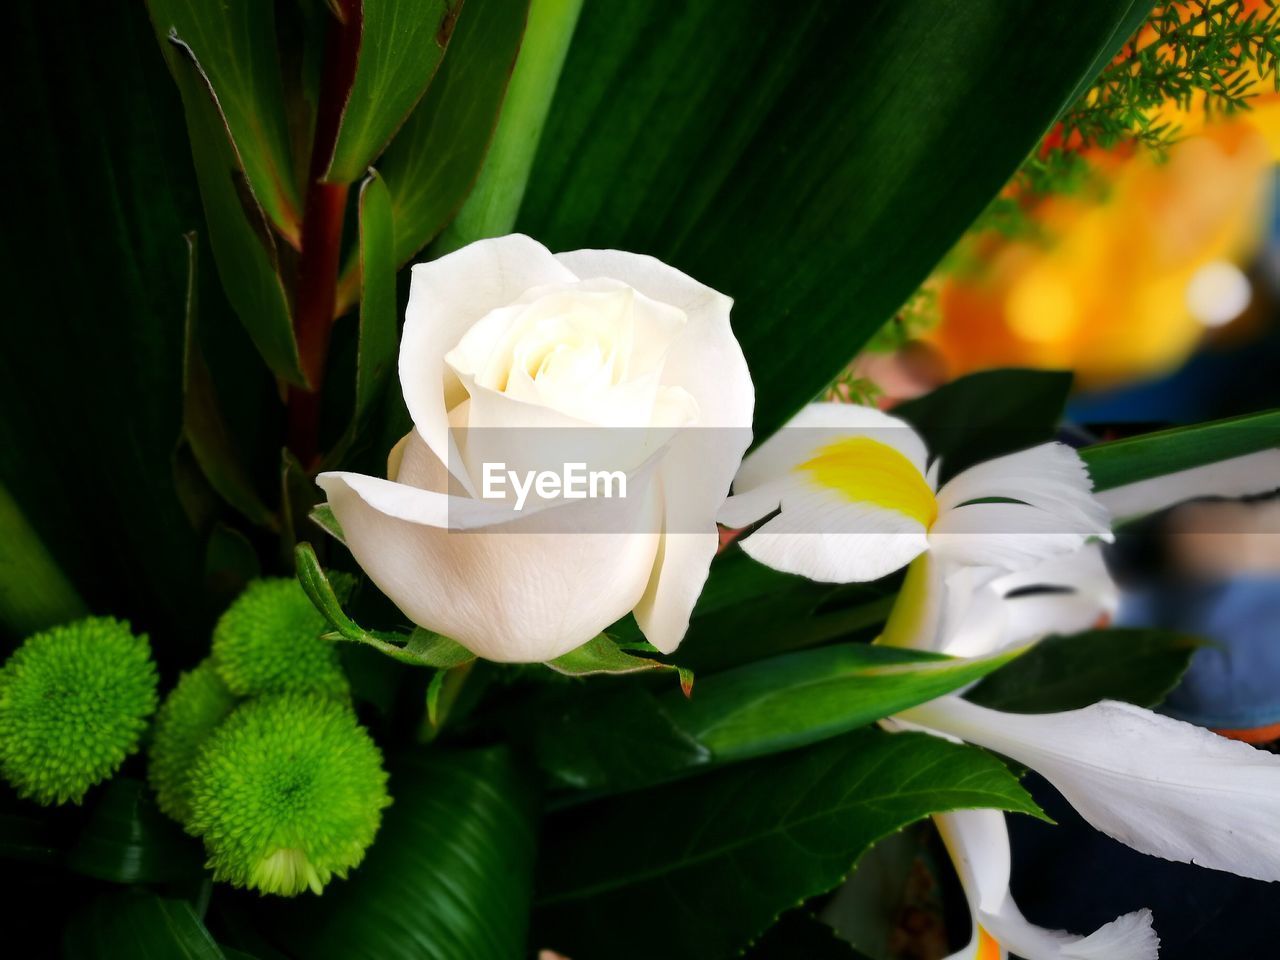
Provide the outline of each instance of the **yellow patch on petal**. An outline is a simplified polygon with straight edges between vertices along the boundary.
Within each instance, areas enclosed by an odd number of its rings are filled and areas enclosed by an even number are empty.
[[[983,928],[978,927],[978,945],[974,960],[1004,960],[1004,954],[998,942]]]
[[[935,496],[924,476],[906,456],[887,444],[865,437],[850,437],[833,442],[822,448],[809,460],[799,465],[798,469],[806,473],[817,486],[835,491],[850,502],[863,503],[900,513],[928,527],[936,520],[938,510]]]

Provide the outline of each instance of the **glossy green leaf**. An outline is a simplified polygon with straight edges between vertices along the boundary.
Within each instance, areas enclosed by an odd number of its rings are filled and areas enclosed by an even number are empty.
[[[1005,767],[990,754],[925,735],[887,733],[868,728],[814,747],[750,763],[678,783],[567,811],[553,817],[544,836],[544,848],[556,854],[540,861],[535,942],[569,956],[676,960],[731,956],[770,925],[779,914],[805,899],[833,888],[846,876],[859,856],[878,839],[930,813],[959,808],[994,808],[1038,814],[1038,808]]]
[[[88,611],[79,595],[5,488],[0,484],[0,627],[16,639],[57,624],[86,615]]]
[[[455,23],[464,5],[462,0],[361,0],[360,42],[354,80],[342,116],[336,143],[324,180],[333,183],[350,183],[361,177],[389,143],[432,82],[453,34]]]
[[[474,184],[490,142],[523,33],[530,0],[486,0],[462,7],[455,34],[437,77],[378,164],[390,192],[395,229],[394,258],[397,266],[406,262],[442,230],[458,210]],[[350,302],[358,276],[358,266],[349,263],[340,284],[340,302]]]
[[[207,481],[219,495],[250,521],[268,527],[278,527],[278,521],[259,496],[221,412],[216,389],[197,337],[198,313],[198,242],[194,232],[186,235],[189,259],[184,349],[183,402],[183,436]]]
[[[181,656],[184,645],[205,642],[190,628],[192,611],[198,609],[204,542],[189,526],[171,477],[170,462],[181,425],[183,310],[188,258],[181,234],[200,222],[200,207],[178,98],[142,4],[121,4],[111,10],[87,0],[15,6],[3,40],[4,62],[18,81],[0,89],[3,112],[21,132],[22,149],[10,152],[2,272],[12,322],[0,323],[0,484],[88,608],[121,616],[166,639],[160,657]],[[23,587],[36,619],[47,589],[36,565]],[[23,542],[0,533],[0,555],[13,556]]]
[[[864,644],[845,644],[785,655],[760,661],[703,679],[693,697],[683,703],[667,694],[662,706],[683,731],[710,749],[716,761],[725,762],[785,750],[835,736],[960,688],[1005,665],[1022,651],[1009,651],[983,658],[949,658],[915,651]]]
[[[422,628],[417,628],[409,635],[365,630],[347,615],[329,579],[321,567],[311,543],[299,543],[294,554],[298,579],[311,601],[334,628],[336,638],[368,645],[393,658],[412,665],[443,669],[450,668],[475,659],[472,653],[450,639]]]
[[[205,855],[199,842],[184,833],[178,825],[159,811],[145,783],[126,777],[117,777],[109,783],[97,798],[86,825],[68,858],[69,868],[82,874],[117,883],[156,883],[201,876]]]
[[[229,300],[265,361],[278,375],[295,384],[304,384],[293,332],[290,303],[281,278],[277,244],[257,198],[239,188],[244,174],[213,95],[210,80],[184,42],[162,34],[159,39],[183,102],[191,148],[203,204],[208,234],[221,283]]]
[[[702,0],[672,6],[595,0],[585,5],[566,61],[517,226],[557,250],[590,247],[648,252],[735,298],[733,322],[756,384],[756,437],[765,437],[826,386],[868,338],[909,296],[1021,163],[1079,87],[1141,22],[1150,0],[1082,0],[1073,4],[1010,4],[1005,0],[876,0],[860,3],[732,3]]]
[[[965,695],[967,699],[987,707],[1013,713],[1045,713],[1077,709],[1105,699],[1119,700],[1147,707],[1157,706],[1178,683],[1197,649],[1204,645],[1199,638],[1162,630],[1121,628],[1091,631],[1075,635],[1050,637],[1037,644],[1031,651],[987,677]]]
[[[379,400],[389,375],[394,371],[398,344],[396,273],[398,264],[393,253],[394,229],[391,202],[385,181],[373,169],[360,186],[358,205],[359,234],[358,253],[359,275],[361,288],[356,355],[354,406],[351,421],[343,436],[326,455],[326,463],[339,465]]]
[[[1093,445],[1080,451],[1094,481],[1095,489],[1104,490],[1280,446],[1280,410],[1272,410],[1224,420],[1178,428]]]
[[[414,751],[391,762],[390,792],[394,801],[364,862],[347,881],[334,881],[323,897],[289,903],[282,912],[281,943],[292,955],[313,960],[502,960],[524,956],[535,845],[536,798],[508,752],[499,748],[468,752]]]
[[[840,938],[834,930],[805,909],[800,908],[786,913],[743,955],[746,960],[863,960],[869,960],[850,943]]]
[[[711,751],[678,727],[653,693],[636,683],[612,685],[594,684],[539,707],[534,750],[550,785],[579,790],[600,790],[623,791],[654,784],[711,761]]]
[[[944,385],[925,396],[897,405],[892,414],[906,420],[924,436],[931,457],[941,459],[940,483],[974,464],[1054,439],[1073,380],[1071,372],[1003,369],[972,374]]]
[[[181,900],[166,899],[138,889],[97,897],[84,906],[68,924],[63,936],[63,956],[68,960],[224,960],[225,955],[204,927],[189,903]]]
[[[216,100],[218,113],[248,187],[275,228],[296,247],[300,236],[300,202],[291,162],[273,7],[258,0],[220,0],[216,2],[191,2],[187,0],[148,0],[148,5],[159,42],[167,46],[174,37],[194,57]],[[186,103],[190,124],[193,104]],[[176,72],[172,55],[167,55]]]
[[[546,666],[559,673],[571,676],[608,675],[620,675],[657,670],[678,671],[681,687],[686,696],[691,692],[693,681],[692,673],[669,664],[649,658],[636,656],[619,647],[615,641],[606,635],[602,634],[567,654],[546,662]]]
[[[443,255],[478,239],[510,234],[521,206],[537,147],[576,24],[584,0],[532,0],[529,6],[527,24],[493,137],[479,177],[463,206],[433,246],[432,254]]]

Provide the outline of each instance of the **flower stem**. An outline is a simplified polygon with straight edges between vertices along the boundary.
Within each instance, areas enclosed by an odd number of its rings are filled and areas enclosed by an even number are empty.
[[[295,296],[294,324],[300,362],[308,387],[291,387],[288,396],[288,445],[305,467],[311,469],[319,458],[320,393],[322,389],[332,324],[348,185],[323,182],[337,141],[344,108],[354,79],[361,34],[361,5],[359,0],[335,0],[335,16],[329,26],[304,207]]]

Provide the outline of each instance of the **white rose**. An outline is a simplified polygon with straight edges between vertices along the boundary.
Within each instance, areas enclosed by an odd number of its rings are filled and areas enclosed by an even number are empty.
[[[630,611],[653,646],[670,653],[682,639],[719,542],[714,521],[750,438],[754,393],[745,361],[729,326],[730,299],[651,257],[615,251],[583,250],[555,255],[528,237],[514,235],[475,243],[441,259],[414,267],[399,360],[400,385],[415,427],[390,453],[387,480],[350,473],[325,473],[318,478],[355,558],[380,589],[415,623],[450,637],[480,656],[497,661],[534,662],[555,658],[583,644]],[[550,468],[572,447],[574,436],[591,437],[583,458],[595,467],[626,472],[625,498],[568,500],[532,496],[521,513],[512,501],[481,497],[483,465],[499,462],[518,470]],[[553,428],[603,428],[577,433]]]

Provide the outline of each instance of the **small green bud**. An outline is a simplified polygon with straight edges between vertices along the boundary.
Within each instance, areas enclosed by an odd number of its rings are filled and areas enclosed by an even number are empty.
[[[347,704],[324,697],[290,693],[246,702],[215,730],[200,750],[192,775],[190,829],[203,837],[215,879],[269,893],[291,896],[309,888],[318,895],[334,874],[342,878],[361,861],[380,824],[382,809],[390,803],[380,751]]]
[[[224,613],[215,626],[212,646],[213,660],[220,675],[234,695],[247,696],[294,691],[313,692],[345,700],[350,691],[333,643],[321,637],[327,625],[296,580],[280,578],[253,581]]]
[[[236,699],[218,674],[210,660],[206,659],[194,669],[182,675],[159,709],[155,721],[149,755],[148,777],[161,811],[185,825],[190,816],[190,775],[198,750],[208,736],[234,710]]]
[[[0,669],[0,772],[21,796],[46,804],[80,802],[88,788],[111,776],[137,747],[148,717],[156,709],[158,676],[146,637],[135,635],[127,623],[106,617],[91,617],[29,636]]]

